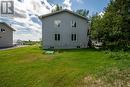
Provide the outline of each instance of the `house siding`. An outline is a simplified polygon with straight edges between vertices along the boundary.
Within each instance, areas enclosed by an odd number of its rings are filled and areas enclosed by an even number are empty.
[[[56,49],[66,49],[77,48],[77,46],[80,46],[80,48],[87,48],[88,40],[89,39],[87,35],[88,31],[88,22],[86,20],[74,15],[67,12],[64,12],[42,19],[42,29],[43,27],[42,31],[43,45],[44,50],[45,49],[49,49],[50,47],[54,47]],[[54,22],[54,20],[61,20],[61,26],[59,27],[55,27]],[[60,34],[60,41],[55,41],[54,33],[55,34]],[[71,35],[76,33],[77,39],[76,41],[72,41],[71,39]],[[72,27],[71,23],[72,21],[76,21],[77,22],[77,26],[76,28]]]
[[[6,32],[0,32],[0,38],[1,36],[0,41],[0,48],[6,47],[10,47],[13,46],[13,30],[10,29],[6,26],[2,24],[0,24],[0,30],[1,28],[6,30],[4,31]]]

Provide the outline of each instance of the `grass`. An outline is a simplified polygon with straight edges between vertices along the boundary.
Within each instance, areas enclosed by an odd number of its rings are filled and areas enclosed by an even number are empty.
[[[37,46],[29,46],[27,47],[19,48],[8,50],[0,51],[0,87],[130,87],[130,52],[125,52],[125,56],[120,57],[128,57],[126,58],[112,58],[116,55],[113,56],[114,52],[110,52],[100,51],[92,49],[71,50],[60,50],[55,52],[55,54],[50,54],[52,55],[46,54],[45,55],[44,50],[42,50]],[[124,53],[119,52],[119,54],[121,53],[123,56],[123,54]],[[117,55],[116,57],[120,56],[116,53],[116,54]]]

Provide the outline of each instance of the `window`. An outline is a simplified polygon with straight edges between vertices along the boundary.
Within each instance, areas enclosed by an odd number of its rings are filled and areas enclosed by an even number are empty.
[[[77,46],[77,48],[80,48],[80,46]]]
[[[60,41],[60,34],[55,34],[55,41]]]
[[[0,29],[0,32],[5,32],[5,29]]]
[[[50,49],[54,49],[54,46],[50,46]]]
[[[71,39],[72,41],[76,41],[76,34],[72,34]]]
[[[56,26],[56,27],[60,27],[61,25],[61,20],[55,20],[54,23]]]
[[[72,27],[75,27],[76,29],[77,25],[76,21],[72,21]]]

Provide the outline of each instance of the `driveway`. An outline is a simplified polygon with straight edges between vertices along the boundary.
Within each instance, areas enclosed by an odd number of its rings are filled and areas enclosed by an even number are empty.
[[[19,46],[15,46],[7,48],[0,48],[0,50],[6,50],[18,48],[23,47],[29,46],[27,45],[21,45]]]

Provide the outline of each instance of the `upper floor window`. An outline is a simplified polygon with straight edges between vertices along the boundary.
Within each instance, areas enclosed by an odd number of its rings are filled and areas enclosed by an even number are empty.
[[[77,37],[76,34],[72,34],[71,36],[71,40],[74,41],[76,41]]]
[[[76,21],[72,21],[71,23],[72,27],[76,27],[75,28],[77,27],[77,22]]]
[[[54,23],[57,27],[60,27],[61,25],[61,20],[55,20]]]
[[[5,32],[5,29],[0,29],[0,32]]]
[[[60,34],[55,34],[55,41],[60,41]]]

